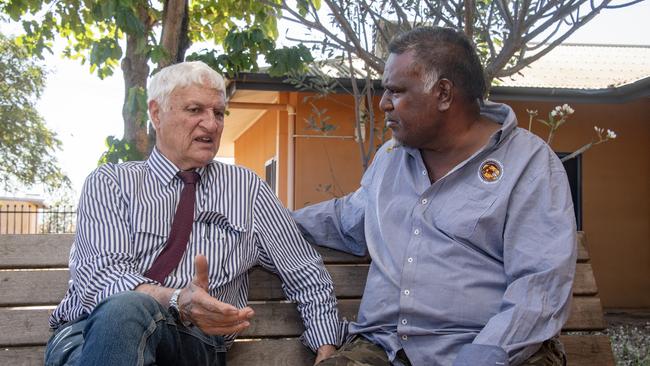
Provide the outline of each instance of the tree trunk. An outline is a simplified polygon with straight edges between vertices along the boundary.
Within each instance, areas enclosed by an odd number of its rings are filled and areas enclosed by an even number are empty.
[[[168,57],[159,63],[157,67],[162,68],[175,63],[182,62],[186,51],[190,44],[188,36],[188,24],[189,20],[188,11],[188,0],[167,0],[164,5],[163,14],[162,27],[161,46],[168,52]]]
[[[138,107],[134,108],[128,108],[129,98],[132,88],[142,88],[141,91],[146,90],[146,83],[149,72],[147,48],[141,46],[147,43],[147,38],[153,24],[147,12],[146,4],[140,4],[138,7],[138,16],[139,20],[143,25],[145,31],[141,34],[127,34],[126,52],[121,64],[125,87],[125,91],[124,102],[122,112],[124,123],[124,140],[133,145],[140,154],[144,157],[148,156],[152,146],[148,137],[147,128],[147,110]]]

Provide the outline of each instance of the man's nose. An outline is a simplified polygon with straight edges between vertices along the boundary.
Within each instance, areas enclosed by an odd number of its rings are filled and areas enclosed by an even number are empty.
[[[393,106],[389,96],[387,96],[387,91],[384,91],[380,100],[379,105],[380,109],[385,112],[393,109]]]
[[[223,118],[216,116],[213,112],[209,111],[201,120],[200,125],[204,128],[209,131],[213,131],[223,126]]]

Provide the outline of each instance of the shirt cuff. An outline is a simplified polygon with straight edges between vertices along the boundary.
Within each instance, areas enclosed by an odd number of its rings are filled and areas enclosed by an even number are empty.
[[[452,366],[508,366],[509,362],[508,355],[503,348],[497,346],[477,344],[467,344],[462,347],[455,360]]]
[[[108,287],[111,288],[111,293],[107,294],[109,296],[120,292],[127,291],[135,290],[135,288],[142,284],[147,284],[162,285],[154,280],[148,278],[140,274],[132,273],[124,273],[112,286]]]
[[[309,329],[304,332],[300,338],[301,342],[315,353],[318,349],[318,348],[324,345],[332,345],[336,347],[340,347],[344,332],[347,325],[346,323],[336,320],[330,321],[323,321],[316,324],[312,324]]]

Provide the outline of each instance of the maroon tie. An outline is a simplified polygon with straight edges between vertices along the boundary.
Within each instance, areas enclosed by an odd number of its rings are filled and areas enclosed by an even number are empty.
[[[194,212],[196,183],[199,181],[200,177],[195,171],[179,171],[177,174],[184,183],[184,187],[181,193],[180,199],[173,219],[172,226],[165,248],[156,259],[153,264],[145,274],[147,277],[162,283],[167,275],[178,265],[184,253],[187,246],[192,227]]]

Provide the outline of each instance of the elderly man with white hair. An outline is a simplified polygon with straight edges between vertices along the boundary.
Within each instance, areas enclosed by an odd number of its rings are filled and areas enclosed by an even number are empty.
[[[247,306],[248,270],[258,264],[278,274],[283,282],[287,298],[297,303],[305,324],[303,343],[318,353],[317,362],[329,355],[340,341],[340,328],[332,282],[318,254],[305,242],[289,215],[266,184],[250,170],[213,161],[219,147],[226,107],[225,84],[222,76],[201,62],[185,62],[165,68],[152,77],[149,87],[149,114],[157,134],[156,146],[146,161],[102,165],[90,174],[86,181],[79,201],[77,230],[70,256],[70,285],[65,297],[49,318],[54,331],[46,350],[46,365],[225,365],[225,350],[239,332],[247,328],[253,320],[254,311]]]

